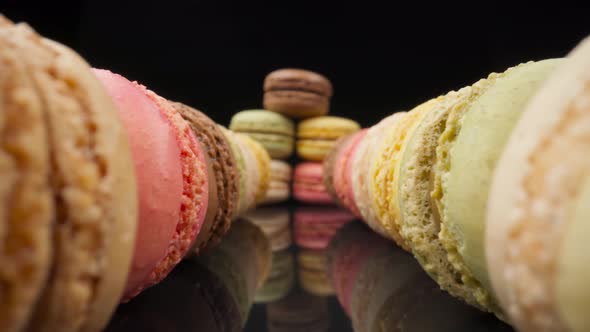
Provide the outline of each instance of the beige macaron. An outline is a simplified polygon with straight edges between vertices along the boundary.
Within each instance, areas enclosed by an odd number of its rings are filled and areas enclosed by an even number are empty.
[[[590,40],[587,39],[578,46],[552,74],[531,100],[515,128],[498,163],[492,182],[488,202],[486,229],[487,263],[494,291],[510,320],[521,331],[587,331],[590,324],[588,309],[590,305],[590,263],[587,244],[590,237],[590,115]]]
[[[83,59],[64,46],[42,38],[26,25],[1,22],[0,27],[2,86],[0,94],[8,106],[0,117],[0,130],[4,133],[0,160],[0,176],[11,181],[2,181],[0,211],[4,211],[0,228],[9,240],[5,243],[0,272],[12,293],[0,301],[0,331],[102,331],[119,301],[125,284],[133,251],[137,219],[137,197],[134,171],[126,134],[120,122],[114,105]]]

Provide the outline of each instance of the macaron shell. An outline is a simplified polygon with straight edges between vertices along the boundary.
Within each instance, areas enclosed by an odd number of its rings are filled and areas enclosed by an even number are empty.
[[[40,93],[44,96],[46,111],[45,117],[51,129],[47,138],[55,152],[52,177],[61,181],[55,184],[54,192],[60,203],[57,208],[62,212],[55,227],[54,267],[28,327],[30,331],[58,330],[63,331],[99,331],[103,329],[120,299],[128,273],[133,251],[137,218],[137,196],[135,178],[130,150],[125,132],[118,118],[116,108],[84,60],[64,46],[48,40],[42,40],[26,27],[21,25],[21,32],[28,41],[19,45],[25,54],[33,54],[43,50],[52,56],[26,59],[32,67],[30,72]]]
[[[331,82],[323,75],[308,70],[289,68],[272,71],[266,76],[263,87],[265,92],[276,90],[291,90],[312,92],[327,97],[331,97],[333,93],[333,88]]]
[[[590,43],[586,40],[575,49],[552,74],[531,100],[515,128],[497,165],[489,194],[486,230],[487,261],[495,293],[515,326],[523,331],[550,330],[577,330],[583,323],[578,301],[584,299],[588,288],[579,282],[586,273],[583,258],[573,251],[588,239],[579,239],[587,231],[576,219],[585,212],[579,203],[587,199],[588,140],[588,77]],[[573,276],[575,263],[578,270],[579,276]],[[586,322],[580,331],[588,327]]]
[[[127,297],[138,289],[165,256],[170,242],[174,236],[180,215],[180,206],[182,198],[182,172],[180,162],[180,151],[173,131],[168,121],[160,112],[156,104],[132,83],[121,76],[102,70],[93,70],[117,106],[119,116],[125,127],[130,142],[137,179],[139,202],[139,214],[138,227],[132,266],[127,282],[125,293]]]
[[[201,228],[204,221],[208,205],[208,181],[207,166],[203,149],[188,124],[169,102],[141,85],[136,85],[153,101],[157,104],[160,111],[169,122],[175,134],[176,140],[180,149],[180,156],[183,184],[183,188],[180,209],[180,216],[175,233],[169,245],[167,254],[157,265],[143,285],[137,290],[128,295],[132,297],[144,289],[153,285],[165,278],[168,274],[188,252]]]
[[[41,292],[50,269],[52,252],[51,233],[51,223],[55,208],[49,179],[49,145],[46,138],[48,134],[43,118],[43,109],[42,98],[35,89],[32,79],[27,72],[27,66],[10,40],[12,35],[12,24],[0,16],[0,72],[4,73],[0,77],[0,98],[3,102],[3,107],[0,113],[0,135],[3,139],[0,155],[0,170],[2,170],[2,184],[0,188],[0,232],[0,247],[4,248],[10,238],[11,252],[1,250],[0,254],[3,295],[0,299],[0,330],[9,332],[20,331],[25,325],[36,300]]]
[[[247,173],[245,161],[241,149],[238,144],[234,133],[228,129],[222,126],[218,125],[218,127],[224,135],[231,149],[233,157],[236,162],[236,166],[238,178],[238,196],[237,205],[233,215],[231,217],[232,220],[242,213],[243,213],[242,209],[245,204],[246,196],[246,175]]]
[[[377,148],[375,159],[370,170],[371,181],[370,187],[373,194],[373,205],[377,213],[377,218],[392,236],[396,243],[405,250],[410,251],[407,241],[401,235],[399,229],[399,209],[397,205],[397,181],[399,177],[399,163],[406,139],[411,133],[416,124],[436,105],[437,99],[432,99],[414,108],[390,127],[386,129],[385,135],[381,138],[381,142]]]
[[[256,201],[262,176],[258,162],[253,150],[249,146],[244,137],[234,133],[234,137],[243,157],[246,171],[242,175],[245,179],[245,199],[240,202],[239,216],[241,215],[255,206]]]
[[[353,134],[339,138],[336,142],[323,161],[323,175],[324,173],[323,181],[326,188],[328,192],[332,197],[333,199],[338,205],[343,206],[343,202],[339,201],[338,196],[334,187],[334,179],[336,163],[339,158],[340,153],[347,141],[352,138]]]
[[[297,154],[301,159],[311,161],[315,161],[319,162],[323,161],[329,152],[335,145],[335,140],[317,140],[305,139],[303,140],[298,140],[296,144]]]
[[[265,197],[268,190],[270,179],[270,161],[270,157],[267,151],[263,148],[261,144],[251,138],[247,135],[242,134],[238,134],[254,155],[256,159],[257,164],[257,168],[260,174],[260,178],[256,192],[255,199],[255,203],[257,204],[263,201]]]
[[[354,194],[354,199],[362,217],[369,227],[382,236],[391,239],[391,235],[379,221],[372,204],[372,192],[369,187],[370,185],[370,176],[371,163],[374,158],[375,149],[384,131],[405,116],[406,112],[399,112],[391,115],[369,129],[364,139],[360,142],[352,162],[352,186]]]
[[[401,165],[399,173],[399,202],[401,214],[400,233],[408,242],[413,254],[426,272],[439,284],[441,288],[475,306],[481,307],[474,296],[471,288],[463,283],[459,271],[454,268],[447,258],[447,252],[438,238],[440,230],[440,221],[433,207],[433,203],[430,195],[433,187],[432,178],[438,140],[444,129],[444,125],[448,116],[452,109],[466,106],[483,91],[491,79],[482,79],[472,86],[464,88],[456,92],[450,92],[424,117],[419,125],[409,138],[401,160]]]
[[[345,164],[343,178],[344,185],[343,188],[344,192],[342,195],[343,199],[342,200],[345,206],[356,216],[360,218],[361,216],[360,212],[356,203],[354,195],[352,182],[353,172],[353,160],[356,153],[359,145],[366,135],[369,129],[364,129],[358,133],[354,136],[350,146],[346,152],[347,156],[344,156]]]
[[[323,182],[323,167],[321,163],[315,162],[305,162],[297,165],[293,177],[293,195],[296,200],[307,203],[314,204],[333,204],[332,198],[329,194]]]
[[[208,152],[212,170],[209,182],[213,176],[214,178],[215,191],[210,190],[209,198],[215,196],[218,203],[218,208],[211,226],[211,235],[203,231],[197,235],[196,245],[199,250],[214,246],[219,243],[220,238],[227,232],[231,224],[231,219],[234,214],[237,207],[239,195],[239,176],[236,162],[229,143],[220,129],[211,119],[201,112],[183,104],[179,103],[173,103],[173,105],[183,118],[188,121],[195,134]],[[210,198],[209,205],[214,206]]]
[[[232,118],[230,124],[230,130],[247,134],[263,146],[269,153],[271,158],[284,159],[289,157],[293,151],[295,130],[293,121],[279,114],[274,112],[263,110],[247,110],[236,113]]]
[[[460,270],[468,281],[470,277],[476,283],[481,283],[482,287],[476,295],[482,305],[499,313],[499,308],[490,294],[491,288],[485,260],[484,242],[485,212],[492,173],[515,124],[530,98],[538,89],[547,77],[555,68],[560,60],[546,60],[540,62],[521,65],[508,71],[491,86],[465,110],[465,114],[451,114],[447,121],[445,131],[442,135],[438,146],[444,145],[451,152],[445,155],[437,153],[437,175],[442,181],[442,198],[438,200],[441,204],[442,227],[439,237],[449,253],[449,258],[455,267]]]

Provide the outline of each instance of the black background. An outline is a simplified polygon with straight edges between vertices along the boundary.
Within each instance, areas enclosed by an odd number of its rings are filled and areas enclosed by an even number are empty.
[[[492,2],[473,2],[467,6],[451,6],[445,2],[427,2],[365,1],[231,1],[227,0],[159,1],[90,0],[70,2],[55,1],[0,0],[0,11],[13,20],[28,22],[45,36],[63,42],[80,52],[93,66],[110,69],[142,83],[167,98],[182,101],[203,110],[220,123],[227,124],[232,114],[241,109],[261,107],[263,78],[270,70],[283,67],[303,67],[323,73],[333,81],[335,89],[331,113],[358,119],[365,127],[395,111],[408,109],[434,96],[469,84],[493,71],[500,71],[524,61],[563,56],[590,32],[589,5],[572,5],[557,1],[543,8],[539,2],[529,7],[502,6]]]

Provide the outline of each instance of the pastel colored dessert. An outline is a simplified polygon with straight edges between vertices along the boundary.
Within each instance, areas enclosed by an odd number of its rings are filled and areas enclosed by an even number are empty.
[[[312,295],[300,290],[295,290],[286,297],[278,301],[267,304],[266,308],[267,326],[269,332],[326,332],[330,327],[330,313],[327,298]]]
[[[303,120],[298,124],[297,133],[297,153],[300,158],[311,161],[322,161],[326,156],[339,138],[360,130],[360,125],[353,120],[340,117],[330,116],[324,116]]]
[[[320,250],[302,249],[297,253],[298,273],[299,283],[303,289],[311,294],[319,296],[329,296],[334,295],[334,290],[330,280],[327,275],[326,254],[325,250]]]
[[[239,194],[239,176],[236,161],[232,153],[230,145],[220,129],[211,119],[201,112],[181,103],[175,102],[171,104],[184,119],[188,122],[197,138],[203,146],[207,154],[209,162],[209,208],[203,226],[196,239],[194,246],[197,253],[218,244],[221,238],[230,228],[232,217],[237,209]]]
[[[0,209],[0,261],[0,331],[101,331],[107,323],[123,292],[132,257],[137,221],[137,191],[131,153],[125,130],[118,117],[116,107],[85,61],[73,51],[62,45],[43,38],[25,24],[14,24],[0,15],[0,96],[2,103],[0,114]]]
[[[272,251],[279,251],[288,248],[292,243],[292,235],[290,223],[290,215],[289,210],[285,207],[262,207],[249,212],[243,216],[244,218],[259,226],[269,240]]]
[[[132,267],[125,292],[124,300],[129,300],[144,289],[153,285],[162,280],[187,253],[192,245],[204,221],[208,204],[208,182],[207,165],[203,148],[184,119],[177,113],[169,102],[142,86],[130,82],[121,76],[104,70],[94,70],[97,77],[101,81],[119,109],[119,115],[128,132],[138,181],[139,205],[139,225]]]
[[[486,245],[485,252],[493,289],[510,320],[519,331],[586,331],[590,323],[586,308],[589,302],[587,243],[590,194],[588,172],[589,162],[590,92],[590,40],[585,39],[558,66],[529,101],[522,116],[518,121],[502,152],[493,176],[487,204]]]
[[[251,190],[246,190],[250,181],[258,181],[255,177],[258,173],[254,170],[252,174],[250,174],[251,180],[248,180],[249,169],[247,169],[246,160],[242,147],[235,133],[228,129],[220,125],[217,126],[221,131],[229,144],[233,156],[236,162],[238,176],[239,178],[238,185],[238,203],[233,216],[232,214],[232,220],[236,218],[247,210],[250,205],[252,205],[255,197],[252,195]],[[253,167],[254,164],[251,159],[249,168]],[[250,185],[251,189],[254,186]]]
[[[266,198],[266,194],[268,190],[270,181],[271,168],[271,160],[267,151],[257,142],[248,136],[243,134],[238,133],[237,135],[239,139],[243,142],[250,151],[254,155],[256,163],[256,167],[260,175],[255,194],[255,200],[254,205],[249,208],[251,208],[260,203]]]
[[[339,228],[346,224],[355,220],[355,217],[349,212],[341,208],[333,207],[318,207],[307,206],[303,207],[297,207],[294,213],[294,237],[297,245],[304,248],[315,249],[325,249]]]
[[[327,190],[324,184],[323,177],[324,176],[322,163],[314,162],[304,162],[296,165],[293,177],[293,197],[297,200],[301,202],[313,204],[328,205],[334,204],[334,202]]]
[[[399,216],[400,212],[398,202],[398,187],[400,160],[408,138],[419,122],[437,103],[438,99],[431,99],[408,112],[392,126],[386,129],[386,134],[379,140],[381,141],[377,148],[369,173],[370,179],[369,191],[372,193],[373,203],[377,218],[399,246],[408,251],[410,250],[407,241],[400,235]]]
[[[169,276],[157,285],[143,292],[133,300],[119,307],[104,332],[143,331],[169,331],[200,330],[214,332],[242,332],[241,319],[236,302],[227,288],[218,277],[204,266],[191,258],[181,262]]]
[[[264,199],[260,204],[274,204],[284,202],[289,200],[291,191],[290,187],[292,176],[292,167],[287,163],[281,160],[271,160],[270,165],[270,179],[269,186]]]
[[[352,292],[356,283],[357,278],[367,260],[377,252],[391,245],[387,240],[374,234],[363,223],[349,223],[338,230],[334,237],[331,241],[328,250],[328,273],[334,287],[336,294],[341,305],[350,318],[351,314],[350,305],[352,298]]]
[[[270,272],[272,255],[269,242],[259,228],[247,220],[237,219],[219,245],[215,249],[206,252],[197,259],[218,277],[227,288],[237,304],[241,319],[241,326],[245,324],[257,290],[266,280]]]
[[[271,158],[276,159],[287,159],[292,155],[294,148],[294,143],[295,129],[292,121],[278,113],[264,110],[246,110],[236,113],[232,118],[229,127],[232,131],[247,134],[261,144],[268,152]]]
[[[272,261],[272,268],[268,278],[261,288],[257,292],[255,298],[255,302],[264,303],[276,301],[286,296],[290,292],[294,285],[295,279],[295,270],[293,254],[290,250],[282,250],[280,251],[273,252]]]
[[[264,98],[263,103],[265,108],[285,115],[285,116],[298,119],[324,115],[328,113],[329,109],[330,99],[333,93],[332,85],[328,79],[321,75],[311,71],[299,69],[280,69],[272,72],[267,75],[264,81]]]
[[[365,136],[358,145],[357,150],[352,161],[351,177],[352,189],[354,195],[354,199],[362,219],[377,233],[391,240],[396,233],[391,233],[381,224],[373,207],[373,193],[371,189],[371,183],[372,179],[370,178],[372,163],[376,158],[376,148],[385,136],[406,114],[405,112],[398,112],[389,116],[370,128]],[[394,241],[401,243],[403,239],[399,238]]]
[[[336,164],[339,158],[341,152],[355,134],[350,134],[345,136],[338,139],[332,148],[325,157],[323,161],[323,181],[326,188],[328,192],[331,196],[335,203],[342,207],[345,205],[339,199],[334,186],[334,172]]]
[[[485,217],[488,194],[492,175],[499,157],[515,125],[528,101],[558,64],[561,60],[546,60],[538,62],[531,62],[512,68],[499,77],[477,98],[466,107],[454,108],[450,113],[445,124],[445,129],[439,138],[435,164],[433,198],[436,210],[441,219],[441,230],[438,236],[448,254],[449,261],[461,273],[463,282],[471,286],[477,300],[484,307],[503,316],[493,297],[485,260],[484,239]]]
[[[360,143],[366,135],[368,129],[364,129],[354,134],[348,142],[349,143],[343,145],[342,149],[337,158],[336,164],[334,167],[333,182],[335,191],[339,201],[350,211],[357,217],[361,217],[359,210],[355,201],[352,185],[352,161]]]

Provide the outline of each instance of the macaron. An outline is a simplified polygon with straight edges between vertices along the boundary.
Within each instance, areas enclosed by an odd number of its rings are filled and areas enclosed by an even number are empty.
[[[311,161],[322,161],[326,156],[339,138],[360,130],[360,125],[356,122],[350,119],[333,116],[322,116],[301,121],[298,125],[297,132],[297,153],[300,158]]]
[[[265,198],[269,187],[271,170],[270,158],[268,152],[256,141],[244,134],[238,133],[237,136],[254,156],[256,163],[256,168],[259,174],[259,180],[255,189],[254,201],[254,205],[248,208],[254,208],[254,206],[260,204]]]
[[[280,207],[275,206],[271,207],[263,207],[250,211],[244,215],[244,219],[247,219],[259,227],[270,241],[272,251],[279,251],[288,248],[292,243],[292,235],[290,223],[290,215],[289,210],[285,207]]]
[[[333,185],[339,202],[356,216],[361,217],[358,207],[354,199],[354,195],[352,185],[352,161],[360,143],[366,135],[368,129],[364,129],[352,135],[350,139],[343,146],[337,158],[333,171]]]
[[[473,286],[473,292],[481,306],[502,315],[501,311],[492,295],[492,290],[485,259],[484,241],[485,215],[491,178],[499,157],[515,125],[530,98],[562,60],[556,59],[523,64],[508,70],[494,81],[482,94],[465,107],[453,109],[447,118],[444,130],[439,139],[437,148],[432,198],[441,221],[441,230],[438,236],[448,254],[449,261],[461,272],[463,282]]]
[[[340,208],[334,207],[321,207],[304,206],[297,207],[294,213],[294,233],[295,243],[300,247],[312,249],[325,249],[336,232],[344,225],[355,220],[355,218],[350,212]]]
[[[304,162],[298,164],[295,168],[293,179],[293,197],[297,200],[304,203],[324,205],[331,205],[335,203],[327,190],[323,178],[323,167],[322,163],[316,162]]]
[[[196,239],[194,246],[197,253],[218,244],[221,238],[229,229],[232,218],[238,206],[239,192],[239,177],[237,164],[229,143],[220,129],[211,119],[201,112],[189,106],[174,101],[172,105],[175,109],[189,124],[195,135],[204,148],[208,158],[209,170],[209,206],[203,226]]]
[[[369,171],[370,181],[369,189],[372,194],[373,204],[376,214],[378,220],[391,235],[398,245],[404,249],[409,251],[409,246],[407,242],[400,234],[399,218],[398,191],[399,170],[400,162],[407,139],[420,121],[437,103],[439,99],[434,98],[416,107],[407,113],[390,127],[385,130],[385,134],[380,140],[375,151],[374,160]]]
[[[238,177],[239,178],[238,185],[238,203],[233,216],[232,214],[232,220],[245,212],[250,205],[252,205],[255,197],[252,194],[252,190],[247,190],[248,184],[250,188],[255,187],[249,184],[252,181],[259,181],[254,177],[258,175],[256,171],[249,175],[252,179],[248,180],[249,169],[247,169],[245,156],[243,150],[235,133],[232,131],[218,124],[218,128],[221,130],[229,145],[233,156],[236,162]],[[254,164],[250,157],[250,169]]]
[[[288,295],[294,285],[295,279],[295,270],[293,254],[291,251],[287,250],[277,251],[272,253],[272,268],[267,280],[257,292],[255,296],[255,302],[260,303],[264,303],[273,302],[281,299]]]
[[[261,144],[268,152],[271,158],[276,159],[287,159],[293,154],[294,144],[295,129],[292,121],[278,113],[265,110],[246,110],[237,113],[232,117],[229,127],[232,131],[247,134]]]
[[[389,239],[393,239],[393,235],[398,235],[395,233],[391,233],[382,225],[377,216],[376,210],[373,206],[373,197],[374,193],[371,189],[371,174],[372,164],[376,159],[376,148],[382,140],[385,135],[390,131],[392,127],[405,116],[406,112],[398,112],[389,116],[370,128],[365,136],[359,143],[357,150],[352,159],[351,172],[351,177],[352,189],[354,196],[354,200],[356,204],[363,221],[378,234]],[[401,238],[394,240],[397,242],[402,242]]]
[[[323,166],[323,181],[326,188],[328,192],[331,196],[335,203],[344,208],[344,204],[339,200],[338,196],[334,187],[334,170],[338,159],[345,145],[347,145],[350,140],[355,134],[349,134],[337,140],[333,147],[330,150],[322,162]]]
[[[132,83],[123,77],[105,70],[93,70],[113,99],[119,110],[119,114],[128,132],[138,181],[139,203],[140,210],[138,234],[132,267],[123,300],[129,300],[144,289],[161,281],[188,252],[195,240],[204,222],[208,205],[208,173],[205,152],[188,124],[168,101],[137,83]]]
[[[0,96],[3,102],[0,117],[1,148],[0,161],[0,232],[2,289],[0,299],[0,330],[5,331],[59,331],[68,330],[101,331],[107,323],[123,292],[131,263],[137,223],[137,190],[131,152],[125,129],[118,117],[116,107],[85,61],[73,51],[62,45],[43,38],[25,24],[14,24],[0,16]]]
[[[450,112],[455,109],[459,109],[468,105],[482,93],[496,78],[498,74],[492,74],[487,79],[483,79],[470,86],[457,91],[453,91],[445,95],[422,120],[408,140],[402,157],[398,183],[399,187],[398,202],[400,209],[400,232],[409,245],[414,256],[426,272],[439,284],[442,289],[474,306],[482,308],[475,296],[471,285],[464,282],[460,272],[448,259],[446,250],[438,237],[440,230],[440,220],[431,197],[433,187],[434,169],[438,140],[445,128],[445,122]]]
[[[270,165],[270,179],[269,186],[264,199],[261,203],[266,205],[271,204],[275,204],[287,201],[290,197],[291,188],[290,187],[293,169],[287,162],[280,160],[271,160]]]
[[[302,249],[297,253],[298,271],[298,276],[301,287],[306,291],[311,294],[319,296],[329,296],[334,295],[334,290],[330,280],[327,275],[326,252],[325,250]]]
[[[529,100],[521,117],[507,140],[491,179],[486,212],[485,239],[487,263],[494,292],[511,321],[519,331],[586,331],[590,323],[586,310],[590,296],[587,248],[590,194],[588,146],[590,98],[590,40],[586,39],[577,46],[558,66]]]
[[[327,78],[317,73],[311,71],[299,69],[280,69],[272,72],[267,75],[264,81],[264,98],[263,103],[265,108],[282,114],[288,117],[298,119],[324,115],[329,112],[330,99],[333,93],[332,84]]]

